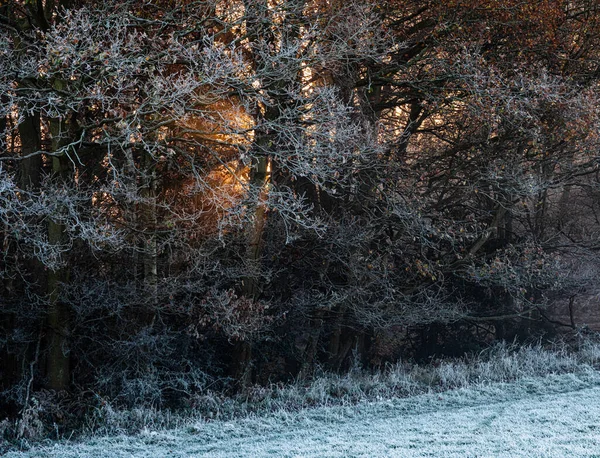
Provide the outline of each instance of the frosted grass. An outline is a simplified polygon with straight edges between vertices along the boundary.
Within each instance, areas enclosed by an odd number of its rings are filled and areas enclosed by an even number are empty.
[[[600,457],[600,372],[590,369],[576,373],[522,378],[511,383],[497,382],[410,397],[362,403],[352,406],[319,407],[296,412],[282,411],[230,421],[194,422],[184,428],[167,431],[154,431],[147,429],[136,435],[88,439],[78,443],[59,443],[49,446],[38,446],[26,452],[9,452],[5,458],[36,458],[113,457],[117,458],[208,457],[220,458],[233,457],[486,457]]]

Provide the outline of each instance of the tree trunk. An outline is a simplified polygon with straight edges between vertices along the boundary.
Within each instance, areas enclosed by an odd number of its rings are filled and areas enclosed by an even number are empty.
[[[49,303],[47,318],[47,336],[48,346],[47,369],[48,387],[58,391],[65,390],[69,387],[70,375],[69,339],[70,325],[70,311],[68,305],[61,300],[62,290],[62,283],[67,283],[69,274],[67,268],[49,269],[47,279],[47,291]],[[52,136],[52,151],[57,152],[67,143],[70,124],[67,120],[50,118],[50,132]],[[65,225],[59,220],[50,219],[48,225],[48,240],[50,245],[59,247],[65,243],[66,233]],[[52,158],[52,169],[53,177],[59,185],[68,180],[69,170],[69,159],[63,154]],[[54,87],[59,90],[63,88],[62,81],[56,81]]]
[[[324,311],[319,309],[311,320],[311,324],[308,341],[302,357],[301,366],[298,378],[301,379],[306,379],[312,372],[314,368],[314,363],[323,327],[323,321]]]
[[[262,250],[262,241],[264,229],[266,221],[266,202],[268,190],[268,165],[269,161],[266,156],[260,156],[255,159],[252,169],[250,180],[251,188],[258,189],[258,196],[257,201],[253,203],[253,216],[247,232],[247,237],[246,260],[248,264],[247,274],[244,280],[243,289],[244,296],[252,299],[256,299],[260,293],[260,261]]]
[[[329,357],[329,366],[331,370],[335,372],[339,370],[343,361],[351,348],[353,339],[352,336],[344,336],[343,327],[344,329],[344,321],[346,314],[346,307],[342,306],[339,311],[337,316],[334,320],[332,332],[330,336],[328,349]]]
[[[68,306],[61,299],[61,284],[67,281],[68,271],[64,268],[49,269],[47,277],[47,290],[49,301],[47,320],[48,352],[47,367],[48,387],[58,391],[67,389],[69,384],[70,376],[69,345],[68,337],[69,331],[70,312]],[[48,224],[48,240],[50,244],[59,246],[64,243],[65,233],[65,226],[58,222],[50,220]],[[63,175],[66,167],[63,157],[54,157],[53,162],[53,172],[59,175]]]
[[[242,285],[242,292],[245,297],[254,301],[260,296],[260,262],[262,251],[262,241],[266,218],[266,204],[269,174],[268,170],[269,160],[267,156],[258,156],[254,161],[250,176],[251,189],[258,189],[258,198],[253,204],[252,212],[253,216],[249,225],[246,236],[246,272]],[[250,384],[252,377],[251,367],[252,363],[252,343],[244,339],[235,345],[231,372],[241,386],[246,386]]]
[[[156,203],[157,195],[157,188],[156,167],[153,159],[150,155],[146,154],[143,161],[143,167],[145,184],[141,191],[141,196],[144,200],[142,204],[142,212],[141,219],[143,224],[141,228],[144,233],[143,262],[144,286],[149,297],[149,304],[155,307],[158,301],[158,250],[156,228],[157,230],[157,207]]]
[[[48,387],[58,391],[65,390],[69,387],[70,375],[69,342],[68,336],[69,332],[69,327],[70,313],[67,305],[60,300],[61,287],[61,283],[66,280],[66,273],[64,269],[60,269],[55,271],[51,270],[48,274],[47,284],[49,296],[49,306],[47,318],[48,351],[47,364],[47,369]],[[62,233],[64,229],[61,225],[50,223],[49,238],[52,244],[62,239]]]
[[[42,160],[41,154],[34,154],[41,150],[40,119],[39,113],[35,113],[31,115],[25,114],[23,120],[18,127],[21,144],[21,157],[25,158],[20,161],[19,166],[19,188],[27,190],[34,190],[39,189],[41,182]]]
[[[235,343],[232,354],[232,362],[230,374],[237,382],[240,387],[246,387],[250,385],[252,381],[252,346],[250,342],[246,340],[243,340]]]

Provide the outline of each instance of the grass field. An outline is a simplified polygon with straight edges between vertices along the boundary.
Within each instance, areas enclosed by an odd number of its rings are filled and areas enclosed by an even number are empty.
[[[75,443],[56,443],[36,446],[28,451],[7,453],[6,458],[70,457],[215,457],[466,457],[600,457],[600,372],[591,369],[577,373],[530,377],[507,383],[496,382],[403,398],[359,403],[355,405],[311,408],[293,413],[282,411],[266,415],[257,415],[230,421],[195,422],[179,429],[164,431],[143,430],[138,435],[91,438]]]

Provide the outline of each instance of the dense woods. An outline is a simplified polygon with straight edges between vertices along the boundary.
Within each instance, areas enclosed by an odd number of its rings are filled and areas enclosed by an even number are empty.
[[[63,427],[67,411],[78,417],[104,399],[125,406],[185,407],[206,389],[239,390],[251,385],[311,377],[315,370],[344,371],[356,364],[375,369],[400,357],[421,359],[480,350],[494,340],[537,337],[578,323],[558,322],[547,313],[552,304],[576,305],[578,297],[597,288],[600,211],[600,6],[593,0],[348,1],[294,0],[166,0],[162,1],[0,0],[0,417],[18,418],[33,404],[49,398],[43,421]]]

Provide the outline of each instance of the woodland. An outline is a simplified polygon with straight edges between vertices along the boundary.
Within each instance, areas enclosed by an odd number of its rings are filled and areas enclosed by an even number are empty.
[[[36,406],[41,422],[65,429],[104,402],[125,407],[191,408],[207,390],[230,393],[266,384],[308,379],[318,371],[341,373],[356,366],[375,371],[402,358],[422,361],[480,351],[496,341],[526,341],[577,327],[575,320],[559,321],[548,312],[557,304],[573,308],[581,296],[597,294],[600,237],[600,4],[595,0],[105,0],[0,0],[0,419],[16,420]]]

